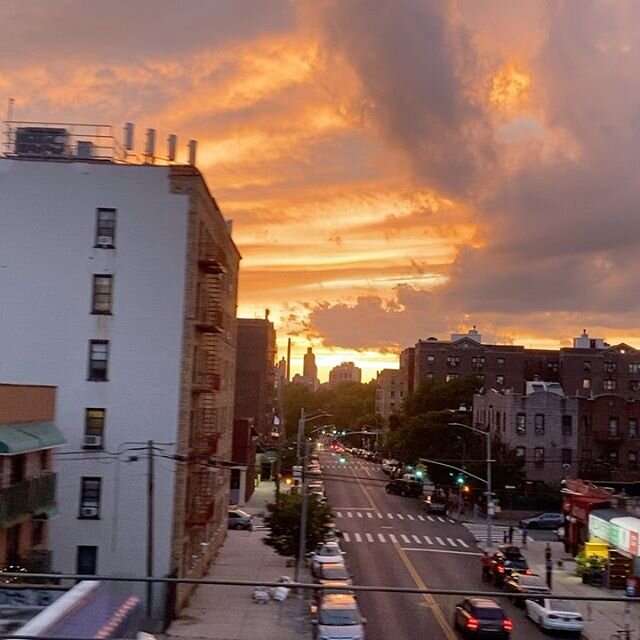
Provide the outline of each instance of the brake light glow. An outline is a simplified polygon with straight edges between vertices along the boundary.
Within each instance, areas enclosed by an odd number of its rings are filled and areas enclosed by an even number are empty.
[[[499,565],[497,568],[498,573],[504,573],[505,569],[504,566]]]
[[[532,573],[531,569],[529,568],[528,567],[525,571],[525,575],[531,575]]]
[[[507,618],[506,617],[503,621],[503,630],[506,631],[510,632],[513,628],[513,624],[511,620]]]
[[[471,617],[469,617],[466,624],[467,629],[472,630],[477,630],[479,627],[479,620],[475,618]]]

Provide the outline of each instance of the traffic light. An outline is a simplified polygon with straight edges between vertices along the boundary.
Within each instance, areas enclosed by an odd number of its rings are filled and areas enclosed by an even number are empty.
[[[339,462],[343,464],[346,463],[346,458],[344,456],[340,456],[339,458]]]
[[[464,493],[468,493],[470,491],[470,487],[468,485],[464,485],[463,487],[463,491]]]
[[[463,485],[464,483],[464,476],[461,474],[459,474],[456,479],[457,484],[459,485]]]
[[[416,472],[415,474],[417,478],[422,478],[423,476],[423,471],[421,470],[416,470]]]

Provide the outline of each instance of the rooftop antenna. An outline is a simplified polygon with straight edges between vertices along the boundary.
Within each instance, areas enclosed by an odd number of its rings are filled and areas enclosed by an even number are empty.
[[[190,140],[189,145],[188,143],[189,155],[189,165],[195,166],[196,162],[197,141],[195,140]]]
[[[153,165],[155,158],[155,136],[156,132],[155,129],[149,128],[146,133],[145,158],[146,162],[150,161]]]
[[[176,134],[170,134],[167,139],[168,149],[168,162],[174,162],[176,158],[177,138]]]
[[[12,97],[8,97],[7,114],[6,135],[5,150],[8,154],[11,150],[11,132],[12,134],[11,124],[13,117],[13,112],[14,100]]]
[[[124,124],[124,146],[126,151],[132,151],[134,148],[134,123],[128,122]]]

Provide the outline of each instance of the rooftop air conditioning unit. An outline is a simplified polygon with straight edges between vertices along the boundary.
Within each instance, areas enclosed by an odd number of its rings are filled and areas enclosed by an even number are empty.
[[[16,131],[15,144],[15,155],[26,156],[49,157],[63,157],[67,155],[68,151],[68,140],[69,134],[67,130],[63,128],[47,127],[18,127]]]
[[[97,239],[97,245],[100,246],[111,246],[113,243],[111,236],[98,236]]]
[[[102,436],[94,435],[84,435],[84,447],[101,447],[103,440]]]
[[[95,155],[94,149],[96,147],[92,141],[84,141],[82,140],[77,142],[77,158],[93,158]]]
[[[98,515],[98,508],[96,507],[82,507],[81,510],[81,516],[85,518],[97,517]]]

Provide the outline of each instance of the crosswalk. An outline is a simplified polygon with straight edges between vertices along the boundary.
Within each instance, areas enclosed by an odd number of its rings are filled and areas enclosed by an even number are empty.
[[[462,539],[457,537],[426,535],[379,532],[375,533],[359,532],[352,532],[342,531],[342,540],[346,543],[374,543],[385,544],[389,543],[422,547],[432,547],[454,549],[459,551],[472,550],[469,544]]]
[[[381,512],[370,509],[360,509],[358,510],[335,510],[334,514],[336,518],[359,519],[410,521],[433,522],[450,523],[457,522],[449,517],[415,514],[387,512]]]
[[[473,523],[463,523],[463,525],[474,537],[479,542],[487,542],[487,523],[475,522]],[[491,528],[491,541],[493,542],[502,544],[505,540],[505,533],[508,532],[509,527],[492,523]],[[516,541],[514,538],[514,544]]]

